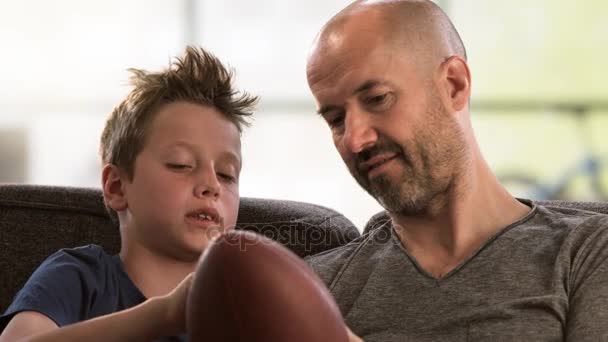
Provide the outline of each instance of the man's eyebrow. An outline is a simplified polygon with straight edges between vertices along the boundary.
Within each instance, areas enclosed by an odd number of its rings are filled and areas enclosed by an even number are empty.
[[[374,80],[369,80],[367,81],[357,88],[355,90],[352,95],[369,90],[381,84],[381,82]]]
[[[369,90],[377,86],[382,84],[383,83],[376,80],[368,80],[358,87],[353,91],[353,95]],[[333,110],[339,109],[342,107],[335,105],[328,105],[322,107],[318,110],[317,111],[318,114],[322,116],[328,112],[332,111]]]

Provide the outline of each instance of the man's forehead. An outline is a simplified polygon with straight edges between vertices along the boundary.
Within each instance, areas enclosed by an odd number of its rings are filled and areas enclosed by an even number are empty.
[[[336,47],[357,45],[370,40],[382,40],[384,35],[386,26],[383,17],[375,11],[367,11],[363,12],[353,13],[327,24],[322,30],[316,42],[321,43],[325,46],[329,46]]]
[[[357,61],[362,58],[366,58],[373,54],[379,55],[377,50],[385,50],[385,43],[381,36],[377,35],[370,31],[364,31],[359,34],[346,32],[342,30],[336,30],[319,39],[316,43],[308,59],[307,69],[334,68],[347,67],[346,65]]]
[[[395,56],[393,51],[381,45],[374,46],[376,47],[360,48],[355,47],[350,49],[336,50],[327,49],[321,50],[309,60],[307,71],[308,80],[311,87],[320,84],[330,83],[337,87],[339,82],[345,82],[356,88],[362,84],[353,84],[366,82],[372,79],[381,79]]]

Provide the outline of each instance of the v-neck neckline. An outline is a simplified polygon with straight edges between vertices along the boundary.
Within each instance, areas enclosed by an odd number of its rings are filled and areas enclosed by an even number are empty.
[[[531,208],[530,212],[525,216],[501,229],[480,246],[476,251],[462,261],[441,277],[437,278],[422,267],[419,263],[416,258],[411,255],[404,246],[395,230],[391,219],[387,223],[390,225],[391,237],[404,254],[408,257],[420,275],[432,281],[437,285],[440,285],[453,277],[474,260],[484,250],[488,248],[501,236],[512,229],[532,219],[537,214],[537,205],[529,200],[517,199],[521,202]]]

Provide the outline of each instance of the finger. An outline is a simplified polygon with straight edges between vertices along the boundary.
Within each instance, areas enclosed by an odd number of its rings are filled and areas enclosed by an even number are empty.
[[[361,338],[356,335],[350,330],[348,326],[346,326],[347,334],[348,334],[349,342],[364,342]]]

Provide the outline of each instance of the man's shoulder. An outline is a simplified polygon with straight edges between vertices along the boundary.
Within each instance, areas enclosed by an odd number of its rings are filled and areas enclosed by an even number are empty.
[[[305,260],[308,264],[320,277],[329,288],[333,282],[339,275],[342,270],[347,267],[356,256],[361,253],[370,253],[381,252],[377,247],[379,242],[386,242],[391,239],[391,227],[388,223],[361,236],[345,245],[317,254],[307,257]]]
[[[546,205],[535,205],[536,217],[531,223],[546,227],[547,229],[554,230],[565,229],[570,233],[576,233],[586,235],[601,231],[608,231],[608,215],[592,211],[582,209],[556,206]]]
[[[346,244],[314,255],[307,256],[305,260],[308,264],[314,267],[315,265],[332,263],[341,262],[347,259],[369,238],[369,234],[361,236],[354,240],[353,240]]]
[[[554,206],[536,205],[536,211],[533,217],[522,225],[521,229],[516,229],[512,233],[520,235],[528,239],[544,244],[553,244],[565,258],[584,259],[593,251],[608,251],[608,215],[592,211],[573,208]]]
[[[317,254],[307,257],[305,260],[308,264],[322,280],[327,287],[331,287],[333,281],[341,270],[348,262],[369,236],[366,234],[352,241],[345,245]]]

